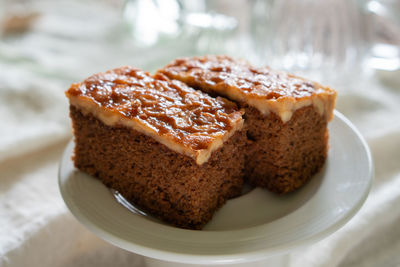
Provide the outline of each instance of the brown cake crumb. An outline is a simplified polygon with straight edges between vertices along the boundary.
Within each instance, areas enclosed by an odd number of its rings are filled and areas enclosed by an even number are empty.
[[[277,115],[273,113],[268,116],[263,116],[255,109],[251,107],[246,109],[246,122],[247,135],[250,141],[247,147],[246,174],[246,178],[252,185],[264,187],[276,193],[282,194],[294,191],[303,185],[316,173],[321,169],[327,156],[328,148],[328,139],[327,120],[319,115],[311,105],[300,109],[295,112],[290,121],[283,123]]]
[[[280,194],[291,192],[301,187],[321,169],[327,157],[328,145],[328,134],[327,125],[333,114],[336,92],[332,89],[293,75],[265,68],[257,68],[242,60],[236,60],[226,56],[207,56],[177,59],[153,75],[132,67],[123,67],[91,76],[81,83],[73,84],[66,94],[70,101],[70,114],[73,124],[75,147],[73,160],[77,168],[99,179],[107,186],[116,190],[135,205],[168,223],[184,228],[200,229],[210,220],[217,209],[230,198],[238,196],[241,192],[244,178],[253,185],[263,187]]]
[[[150,136],[175,151],[193,157],[199,165],[207,161],[212,152],[219,148],[235,131],[241,129],[243,125],[242,112],[237,109],[237,105],[221,97],[213,98],[202,92],[196,90],[177,80],[172,80],[161,74],[153,76],[141,70],[126,66],[103,73],[96,74],[88,78],[82,83],[73,84],[67,92],[71,104],[78,107],[85,112],[93,114],[109,126],[121,124]]]
[[[76,143],[74,161],[77,168],[93,176],[97,177],[107,186],[116,190],[135,205],[165,221],[179,227],[194,229],[199,229],[210,220],[215,211],[228,199],[239,195],[241,191],[243,182],[244,155],[241,151],[246,139],[244,131],[238,131],[226,142],[222,148],[214,152],[207,162],[200,166],[191,158],[171,150],[148,136],[123,126],[108,126],[90,114],[85,115],[75,107],[71,106],[71,115]]]
[[[159,71],[172,79],[177,79],[193,87],[215,96],[223,96],[237,102],[245,111],[245,127],[249,141],[246,153],[247,157],[245,170],[247,179],[252,185],[265,187],[276,193],[288,193],[302,186],[323,166],[327,155],[328,141],[327,123],[332,117],[337,93],[332,89],[288,73],[272,70],[266,67],[262,68],[257,68],[242,60],[236,60],[226,56],[205,56],[203,57],[182,58],[175,60]]]
[[[210,220],[215,211],[228,199],[240,194],[243,182],[245,156],[242,151],[246,141],[246,133],[241,130],[243,125],[242,111],[238,110],[237,105],[223,98],[213,98],[202,92],[197,91],[178,81],[174,81],[160,74],[152,76],[145,72],[131,67],[124,67],[91,76],[82,83],[73,84],[66,94],[70,100],[70,113],[73,124],[75,147],[73,160],[77,168],[98,178],[107,186],[116,190],[127,199],[143,209],[163,220],[179,227],[194,229],[199,229]]]

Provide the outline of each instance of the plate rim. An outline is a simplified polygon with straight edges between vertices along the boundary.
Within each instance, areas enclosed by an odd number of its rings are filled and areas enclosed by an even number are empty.
[[[73,145],[73,140],[70,141],[62,155],[61,161],[58,170],[58,180],[59,190],[64,201],[67,207],[77,220],[85,226],[90,231],[102,239],[118,247],[144,256],[168,261],[184,263],[211,264],[220,264],[241,263],[261,260],[269,257],[287,252],[297,247],[311,244],[319,241],[327,237],[341,228],[353,217],[357,214],[365,202],[370,192],[374,175],[374,165],[370,149],[366,141],[357,128],[342,114],[334,109],[334,117],[342,121],[356,136],[360,142],[368,162],[368,183],[366,189],[360,197],[358,201],[342,218],[325,229],[302,239],[293,240],[284,244],[262,249],[232,254],[224,253],[209,255],[186,253],[177,253],[130,242],[114,235],[108,232],[91,221],[77,208],[74,202],[69,199],[62,185],[62,163],[68,150],[68,147]],[[194,231],[196,230],[178,229],[184,231]],[[235,231],[242,231],[240,230],[229,230],[224,232]],[[196,232],[202,232],[197,230]]]

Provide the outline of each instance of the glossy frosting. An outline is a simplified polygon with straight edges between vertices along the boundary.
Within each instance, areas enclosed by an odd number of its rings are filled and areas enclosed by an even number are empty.
[[[332,89],[285,72],[277,71],[272,70],[266,67],[262,68],[257,68],[242,60],[235,60],[227,56],[206,56],[202,57],[198,57],[177,59],[158,72],[160,72],[172,78],[180,80],[194,87],[200,88],[204,91],[219,94],[256,108],[264,115],[274,112],[280,116],[283,122],[287,122],[291,117],[294,111],[305,106],[314,105],[316,109],[321,115],[325,115],[330,119],[332,115],[336,97],[336,92]]]
[[[160,73],[152,77],[146,72],[130,67],[122,67],[108,72],[93,75],[81,83],[73,84],[65,94],[70,98],[70,103],[86,113],[92,114],[109,126],[123,125],[134,129],[154,138],[174,151],[190,156],[200,165],[207,161],[212,152],[219,148],[235,131],[241,128],[243,124],[242,113],[235,104],[223,98],[213,98],[202,92],[193,89],[178,81],[169,79]]]

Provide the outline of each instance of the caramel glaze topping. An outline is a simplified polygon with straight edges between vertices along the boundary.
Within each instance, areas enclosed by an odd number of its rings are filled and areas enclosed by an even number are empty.
[[[202,150],[216,149],[214,142],[218,139],[226,139],[237,129],[241,128],[243,123],[242,116],[243,112],[238,110],[237,105],[221,97],[213,98],[202,92],[193,89],[178,80],[171,80],[161,73],[151,76],[146,72],[130,67],[123,67],[91,76],[81,83],[73,84],[66,93],[72,104],[87,110],[100,118],[107,124],[119,124],[132,126],[138,130],[153,137],[162,143],[177,151],[182,152],[195,158],[199,164],[204,163],[197,158]],[[202,155],[206,158],[210,155]]]
[[[335,102],[336,93],[334,90],[285,72],[271,70],[267,67],[259,68],[253,66],[243,60],[236,60],[226,56],[205,56],[199,57],[177,59],[159,71],[171,78],[180,80],[194,87],[199,88],[207,92],[216,93],[257,108],[265,115],[272,111],[281,115],[283,121],[287,121],[295,109],[300,108],[305,105],[314,104],[320,109],[324,102]],[[318,98],[315,103],[310,99],[316,96]],[[333,106],[327,108],[333,110]]]

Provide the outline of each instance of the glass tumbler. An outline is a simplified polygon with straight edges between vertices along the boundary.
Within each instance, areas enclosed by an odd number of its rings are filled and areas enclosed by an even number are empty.
[[[196,1],[188,0],[125,0],[123,11],[123,16],[124,20],[128,26],[129,32],[136,44],[140,46],[147,47],[170,44],[184,44],[188,47],[192,48],[192,53],[198,54],[205,53],[218,53],[225,50],[228,41],[232,39],[236,34],[238,26],[238,22],[236,18],[230,14],[225,14],[225,11],[230,11],[229,7],[236,7],[231,2],[224,0],[200,0]],[[245,0],[237,0],[236,3],[246,3]]]
[[[368,20],[368,35],[370,44],[369,55],[370,57],[367,63],[369,67],[378,70],[393,72],[393,71],[400,72],[400,1],[396,0],[368,0],[363,7],[364,7]]]
[[[253,60],[262,65],[268,65],[274,68],[282,69],[297,73],[313,79],[333,85],[348,83],[357,79],[361,70],[361,63],[364,46],[360,18],[360,10],[355,0],[324,0],[320,1],[312,0],[253,0],[250,28],[253,46]]]

